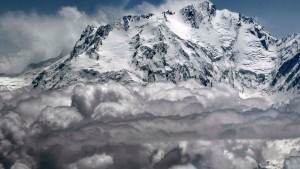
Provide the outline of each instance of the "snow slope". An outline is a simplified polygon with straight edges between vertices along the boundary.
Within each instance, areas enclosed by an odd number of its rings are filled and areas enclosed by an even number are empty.
[[[60,88],[79,81],[88,83],[105,82],[112,80],[127,83],[134,81],[143,84],[150,82],[164,80],[176,82],[191,79],[196,79],[206,86],[214,86],[214,83],[225,82],[229,83],[246,95],[250,93],[289,91],[297,92],[297,83],[300,79],[298,75],[300,68],[297,62],[299,58],[299,35],[293,35],[281,40],[272,37],[264,28],[251,18],[244,17],[240,14],[226,10],[218,10],[209,0],[200,3],[188,5],[177,11],[167,11],[136,16],[129,15],[106,25],[98,27],[88,26],[85,30],[69,55],[44,69],[32,82],[33,86],[47,89]]]
[[[300,88],[299,81],[300,83],[300,72],[299,74],[300,67],[299,63],[300,59],[300,35],[298,35],[294,34],[287,37],[278,42],[278,46],[280,50],[279,51],[280,61],[277,65],[274,71],[274,78],[271,84],[272,90],[275,91],[289,91],[298,92]]]

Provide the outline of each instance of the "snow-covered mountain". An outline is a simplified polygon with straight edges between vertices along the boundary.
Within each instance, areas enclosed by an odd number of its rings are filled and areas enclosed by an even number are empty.
[[[278,42],[279,54],[279,63],[275,69],[273,76],[274,77],[272,83],[271,82],[271,87],[273,87],[273,90],[285,91],[288,90],[294,90],[296,91],[300,89],[299,83],[300,81],[300,72],[299,74],[300,67],[299,63],[300,57],[300,35],[298,35],[294,34],[283,39]]]
[[[106,82],[110,80],[119,81],[126,83],[134,81],[142,84],[155,81],[164,80],[176,82],[191,79],[196,79],[206,86],[214,86],[214,83],[223,82],[228,82],[243,92],[252,91],[293,91],[298,89],[298,83],[300,79],[299,50],[300,35],[293,35],[281,40],[274,38],[260,25],[255,21],[240,14],[226,10],[219,10],[209,0],[200,3],[187,6],[178,11],[167,10],[162,12],[136,16],[129,15],[109,24],[100,27],[88,26],[82,34],[71,53],[55,63],[45,68],[32,82],[33,86],[47,89],[58,88],[81,81],[86,82]]]

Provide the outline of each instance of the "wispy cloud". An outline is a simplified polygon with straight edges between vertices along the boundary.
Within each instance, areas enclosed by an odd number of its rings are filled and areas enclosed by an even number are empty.
[[[0,42],[0,73],[16,73],[21,72],[28,64],[41,61],[58,56],[64,52],[70,50],[72,46],[76,41],[82,30],[89,24],[98,24],[93,17],[88,16],[84,13],[79,11],[73,7],[63,7],[56,15],[48,16],[39,15],[35,13],[30,14],[18,13],[10,13],[0,17],[0,32],[2,36],[2,40]]]

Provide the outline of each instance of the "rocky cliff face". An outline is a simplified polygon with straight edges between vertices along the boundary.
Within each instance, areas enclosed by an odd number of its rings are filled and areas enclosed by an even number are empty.
[[[80,81],[85,82],[106,82],[110,80],[119,81],[127,83],[133,81],[144,84],[150,82],[164,80],[175,82],[191,79],[196,79],[206,86],[214,86],[214,83],[223,82],[228,82],[243,92],[254,91],[271,91],[276,92],[286,90],[293,91],[298,90],[299,73],[300,67],[299,62],[299,35],[290,36],[282,40],[278,40],[273,37],[260,25],[252,19],[227,10],[218,10],[209,0],[201,3],[187,6],[178,11],[166,11],[159,13],[135,16],[128,15],[112,23],[98,27],[88,26],[84,31],[70,54],[54,64],[44,69],[33,82],[34,87],[39,87],[47,89],[58,88]]]
[[[292,91],[297,92],[300,88],[299,81],[300,83],[300,75],[299,73],[300,67],[299,63],[300,59],[300,35],[298,35],[294,34],[287,37],[278,42],[279,53],[280,61],[274,71],[273,76],[274,77],[271,84],[271,88],[275,91]]]

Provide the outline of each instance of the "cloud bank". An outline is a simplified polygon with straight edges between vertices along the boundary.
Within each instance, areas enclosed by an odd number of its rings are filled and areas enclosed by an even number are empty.
[[[23,168],[69,168],[73,169],[112,168],[168,168],[177,169],[184,168],[199,169],[210,168],[214,169],[229,168],[238,168],[251,169],[271,163],[278,166],[289,168],[298,163],[297,157],[300,152],[299,141],[300,129],[299,98],[295,98],[287,104],[275,106],[265,98],[255,98],[243,99],[239,98],[238,91],[224,84],[220,84],[213,88],[206,88],[195,81],[191,80],[177,84],[165,82],[158,82],[144,86],[133,84],[124,85],[117,83],[98,84],[94,85],[80,84],[73,85],[59,91],[39,91],[26,88],[11,92],[1,92],[0,145],[0,162],[5,169],[14,166],[23,166]]]

